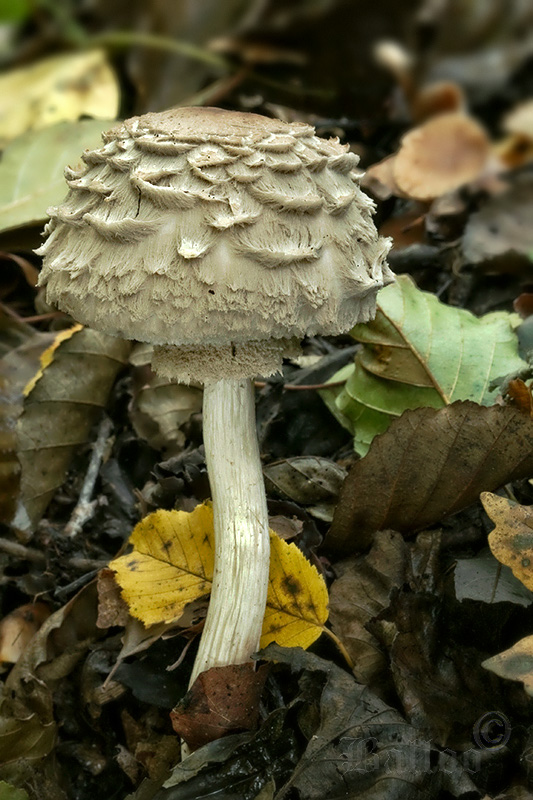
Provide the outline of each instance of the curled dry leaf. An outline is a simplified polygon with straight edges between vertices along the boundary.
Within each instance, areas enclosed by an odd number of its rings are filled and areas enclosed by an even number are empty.
[[[465,228],[462,245],[464,257],[468,262],[477,264],[486,262],[490,265],[496,267],[498,263],[512,252],[519,255],[525,267],[529,264],[529,258],[533,250],[533,230],[530,222],[533,217],[533,177],[526,172],[514,180],[505,191],[489,198],[480,210],[471,215]]]
[[[41,602],[22,605],[0,620],[0,662],[16,663],[35,634],[50,614],[48,606]]]
[[[489,545],[494,556],[503,564],[511,568],[513,573],[528,589],[533,590],[533,508],[513,503],[507,499],[485,491],[481,497],[482,502],[486,512],[495,525],[488,538]]]
[[[209,742],[234,732],[253,729],[257,724],[259,716],[259,701],[268,673],[268,666],[264,665],[255,672],[253,664],[241,664],[212,668],[200,674],[189,691],[171,713],[172,727],[187,743],[193,751]]]
[[[132,615],[147,625],[178,620],[188,604],[202,596],[210,593],[214,560],[213,508],[205,504],[196,507],[192,512],[159,510],[145,517],[135,528],[130,538],[134,548],[131,554],[119,557],[110,563]],[[327,617],[327,590],[323,579],[295,545],[285,542],[271,531],[271,555],[268,596],[261,643],[263,647],[273,640],[288,646],[309,647],[322,633]]]
[[[367,456],[353,466],[342,489],[332,525],[325,542],[332,551],[347,554],[367,548],[375,531],[390,529],[411,533],[424,528],[476,501],[481,491],[491,491],[512,480],[533,475],[533,421],[518,410],[509,406],[484,407],[465,400],[441,409],[421,408],[407,412],[394,422],[386,433],[375,439]]]
[[[76,120],[83,116],[105,119],[112,119],[117,115],[119,107],[119,85],[103,50],[83,50],[79,52],[57,55],[5,73],[0,78],[0,147],[4,147],[8,142],[27,131],[41,129],[59,122]]]
[[[354,448],[363,456],[374,436],[386,430],[393,419],[400,416],[405,410],[425,406],[439,408],[458,400],[472,400],[483,405],[495,402],[499,389],[490,385],[492,380],[528,366],[518,355],[518,340],[513,327],[514,317],[506,312],[491,313],[479,318],[465,310],[447,306],[433,294],[419,290],[408,275],[400,275],[396,282],[379,292],[376,318],[368,323],[356,325],[352,330],[352,336],[364,345],[357,355],[354,364],[333,376],[332,383],[344,378],[346,382],[342,390],[326,390],[322,395],[328,406],[340,422],[355,434]]]
[[[501,677],[509,680],[520,681],[524,684],[524,688],[528,695],[533,696],[533,636],[528,636],[519,641],[510,648],[482,662],[483,667]]]
[[[17,425],[18,455],[21,467],[21,488],[16,515],[13,520],[14,526],[27,535],[31,532],[45,510],[54,493],[63,483],[72,457],[88,440],[91,428],[98,414],[105,406],[117,374],[127,362],[130,343],[80,326],[74,327],[58,335],[53,345],[43,353],[41,360],[42,368],[27,387],[24,408]],[[60,417],[61,425],[55,423]]]
[[[33,328],[0,312],[0,461],[3,479],[0,483],[0,520],[5,523],[11,520],[15,512],[20,480],[20,466],[17,455],[16,421],[22,410],[23,390],[25,386],[38,369],[41,355],[54,339],[53,334],[36,333]]]
[[[316,504],[322,501],[335,500],[339,492],[346,474],[345,470],[333,461],[325,458],[309,456],[298,456],[269,464],[263,469],[267,491],[272,491],[283,497],[304,505]]]
[[[0,763],[6,764],[23,759],[33,760],[42,758],[50,753],[55,744],[56,734],[56,722],[54,718],[53,693],[59,682],[69,675],[99,634],[96,625],[96,587],[92,583],[64,606],[49,617],[33,637],[7,678],[0,699]]]
[[[408,132],[403,138],[392,168],[393,177],[400,190],[410,197],[425,201],[432,200],[442,195],[478,178],[485,167],[490,153],[490,145],[487,135],[481,126],[466,114],[455,112],[436,116],[420,126]]]

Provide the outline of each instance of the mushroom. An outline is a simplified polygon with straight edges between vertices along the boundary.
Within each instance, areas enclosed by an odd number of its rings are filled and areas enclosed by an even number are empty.
[[[212,108],[180,108],[129,119],[103,134],[104,147],[84,153],[81,171],[65,170],[70,192],[61,206],[51,209],[46,241],[38,252],[45,257],[39,285],[46,286],[46,299],[83,323],[110,334],[154,344],[153,370],[172,381],[204,383],[204,442],[213,501],[216,550],[211,602],[190,682],[209,667],[246,663],[258,648],[266,602],[269,570],[269,531],[265,492],[255,426],[253,377],[280,371],[283,356],[298,354],[300,339],[308,334],[339,334],[375,316],[376,292],[393,278],[384,262],[390,242],[379,238],[372,220],[373,202],[361,192],[355,171],[358,158],[337,141],[318,139],[312,126]]]

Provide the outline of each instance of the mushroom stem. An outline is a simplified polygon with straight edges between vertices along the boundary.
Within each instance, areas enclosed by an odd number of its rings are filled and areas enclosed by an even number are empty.
[[[200,673],[214,666],[245,663],[258,648],[266,604],[269,570],[269,530],[265,491],[256,432],[255,417],[254,388],[251,379],[223,379],[206,385],[204,391],[204,443],[213,503],[215,542],[214,574],[209,608],[190,682],[191,686]]]

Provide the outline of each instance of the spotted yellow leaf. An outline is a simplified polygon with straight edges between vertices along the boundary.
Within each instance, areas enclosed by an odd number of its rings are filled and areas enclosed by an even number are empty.
[[[512,504],[509,500],[489,492],[485,492],[480,496],[486,512],[496,526],[489,535],[488,542],[494,556],[503,564],[511,568],[513,573],[528,589],[533,590],[533,507],[516,504]]]
[[[134,550],[129,554],[115,559],[110,564],[131,614],[147,625],[178,619],[182,615],[187,604],[202,596],[210,593],[213,573],[214,553],[213,515],[211,505],[198,505],[192,512],[159,510],[145,517],[135,528],[130,538]],[[274,641],[283,646],[309,647],[323,632],[328,613],[328,594],[323,578],[297,547],[282,540],[271,530],[271,557],[267,605],[261,641],[261,648]]]

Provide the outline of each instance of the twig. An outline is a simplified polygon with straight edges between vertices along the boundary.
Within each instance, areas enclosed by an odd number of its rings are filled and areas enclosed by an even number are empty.
[[[3,538],[0,538],[0,551],[12,556],[18,558],[42,564],[46,562],[44,554],[37,550],[25,546],[15,541]]]
[[[93,515],[97,504],[97,500],[91,500],[101,463],[104,457],[107,446],[107,442],[112,430],[112,424],[108,417],[104,417],[99,426],[97,438],[93,446],[93,450],[78,502],[64,530],[64,535],[71,538],[79,534],[83,526]]]
[[[229,62],[222,57],[206,49],[186,41],[158,35],[134,31],[112,31],[88,37],[84,43],[84,47],[104,47],[122,49],[128,49],[136,46],[168,52],[183,56],[226,70],[230,68]]]
[[[321,390],[340,387],[346,385],[346,379],[327,383],[303,385],[291,384],[284,384],[282,388],[285,390],[296,391]],[[255,381],[256,388],[263,388],[268,385],[267,382],[259,381]]]

